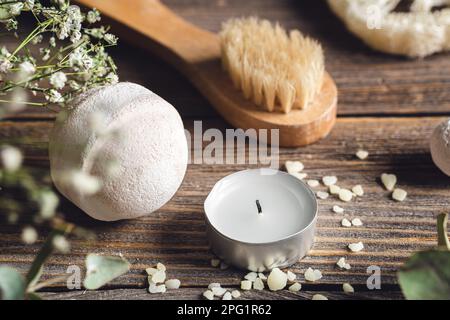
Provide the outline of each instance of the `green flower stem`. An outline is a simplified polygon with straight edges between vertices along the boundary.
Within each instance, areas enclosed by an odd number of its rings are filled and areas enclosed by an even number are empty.
[[[0,100],[0,103],[18,103],[26,105],[35,106],[44,106],[47,104],[45,103],[32,102],[20,101],[21,102],[6,100]]]
[[[50,19],[40,24],[22,41],[22,42],[8,58],[9,62],[11,58],[12,58],[23,48],[30,42],[38,35],[42,32],[50,25],[55,21],[52,19]]]

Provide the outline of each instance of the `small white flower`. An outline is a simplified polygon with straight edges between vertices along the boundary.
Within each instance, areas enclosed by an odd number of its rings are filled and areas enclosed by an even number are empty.
[[[28,61],[23,61],[19,66],[20,70],[24,73],[28,75],[30,75],[34,73],[36,69],[35,70],[35,66],[32,63]]]
[[[38,237],[37,231],[32,227],[25,227],[22,231],[21,240],[26,244],[31,244],[35,243]]]
[[[112,73],[109,73],[106,77],[106,79],[109,84],[116,84],[119,80],[118,76],[114,73],[110,72]]]
[[[63,183],[72,187],[77,193],[85,195],[92,195],[96,193],[101,189],[102,185],[101,181],[96,177],[90,175],[82,171],[75,170],[67,174],[64,174],[61,178]]]
[[[40,216],[46,219],[53,217],[55,213],[55,211],[59,203],[59,199],[54,192],[53,192],[49,190],[45,190],[47,191],[43,191],[39,194],[38,201],[38,202],[40,206]]]
[[[117,37],[115,35],[108,33],[104,35],[104,39],[108,44],[113,45],[117,44]]]
[[[57,250],[62,253],[66,253],[70,252],[70,244],[66,238],[64,236],[60,235],[57,235],[53,238],[52,243],[53,247]]]
[[[99,11],[97,9],[93,9],[87,13],[86,18],[87,22],[91,24],[95,23],[101,20]]]
[[[23,158],[22,154],[20,150],[14,147],[5,145],[1,148],[0,155],[1,160],[3,168],[7,171],[9,172],[13,172],[18,170],[22,164],[23,160]]]
[[[64,99],[60,92],[54,89],[50,89],[46,94],[45,96],[46,100],[47,100],[52,103],[60,103],[64,102]]]
[[[7,60],[0,60],[0,73],[5,73],[10,72],[8,71],[12,68],[12,64]]]
[[[59,71],[51,75],[50,80],[49,78],[50,83],[53,87],[57,89],[61,89],[64,87],[67,80],[67,76],[63,72]]]
[[[23,3],[19,3],[21,2],[17,3],[16,3],[9,5],[9,10],[8,10],[11,15],[15,16],[20,15],[21,12],[23,8]]]

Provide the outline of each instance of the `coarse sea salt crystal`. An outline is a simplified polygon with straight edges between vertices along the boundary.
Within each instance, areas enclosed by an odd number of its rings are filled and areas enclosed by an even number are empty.
[[[364,246],[362,242],[357,242],[359,243],[352,243],[348,245],[348,248],[353,252],[358,252],[364,249]]]
[[[221,261],[218,259],[213,258],[210,262],[211,266],[216,268],[219,267]]]
[[[344,211],[345,210],[341,207],[337,205],[334,205],[333,207],[333,211],[336,213],[343,213]]]
[[[271,291],[276,291],[281,290],[285,288],[287,283],[287,275],[282,271],[278,268],[274,268],[269,275],[267,281],[268,286]]]
[[[317,197],[323,200],[327,199],[329,197],[329,193],[321,191],[318,191],[317,193]]]
[[[233,290],[231,293],[232,297],[235,298],[235,299],[240,297],[241,295],[240,291],[236,290]]]
[[[253,283],[253,289],[258,290],[262,290],[264,289],[264,285],[263,281],[259,278],[257,278]]]
[[[397,178],[396,175],[392,174],[383,173],[381,176],[381,180],[386,189],[392,192],[397,182]]]
[[[164,282],[166,278],[166,274],[165,271],[158,270],[158,271],[153,274],[154,275],[149,276],[149,279],[151,276],[151,282],[155,283],[155,284],[159,283],[163,283]]]
[[[244,290],[251,290],[252,286],[252,282],[248,280],[245,280],[241,281],[241,289]]]
[[[348,219],[344,218],[343,220],[342,218],[341,225],[344,227],[351,227],[352,225],[350,221]]]
[[[243,277],[247,280],[251,281],[255,281],[257,279],[258,275],[256,272],[251,272],[247,274]]]
[[[148,275],[152,275],[156,273],[157,271],[158,273],[158,269],[154,268],[146,268],[146,272]]]
[[[308,175],[306,173],[298,172],[293,172],[289,173],[289,174],[295,177],[300,180],[301,180],[305,179]]]
[[[330,194],[337,195],[338,195],[341,188],[339,186],[335,185],[331,185],[330,184],[329,189]]]
[[[288,290],[292,292],[297,292],[301,290],[301,284],[299,283],[295,283],[293,284],[290,286],[289,286]]]
[[[397,201],[401,202],[405,200],[407,196],[407,192],[406,191],[402,189],[397,188],[393,191],[392,196],[392,198]]]
[[[166,269],[165,265],[161,263],[157,263],[157,264],[156,268],[160,271],[166,271]]]
[[[339,191],[339,199],[342,201],[347,202],[351,201],[353,197],[353,193],[350,190],[342,188]]]
[[[290,271],[287,271],[287,277],[288,281],[292,282],[295,281],[296,277],[297,277],[296,274]]]
[[[303,170],[304,169],[304,165],[299,161],[286,161],[285,164],[286,169],[288,173],[297,173]]]
[[[356,156],[361,160],[365,160],[369,155],[369,152],[365,150],[359,150],[356,152]]]
[[[224,295],[223,294],[222,300],[232,300],[232,295],[231,293],[227,291]]]
[[[227,290],[225,288],[219,287],[212,287],[214,288],[209,289],[213,292],[214,296],[221,297],[224,295]]]
[[[177,279],[170,279],[165,282],[166,289],[179,289],[180,285],[181,285],[181,281]]]
[[[267,280],[267,276],[260,272],[259,274],[258,272],[258,277],[263,280]]]
[[[203,296],[207,299],[209,300],[213,300],[214,299],[214,295],[212,291],[210,290],[205,290],[207,291],[203,292]]]
[[[314,270],[310,267],[305,271],[304,276],[307,281],[314,282],[321,279],[322,278],[322,274],[320,270]]]
[[[346,293],[354,293],[354,288],[348,283],[344,283],[343,286],[343,291]]]
[[[149,285],[149,293],[153,294],[156,293],[165,293],[166,291],[166,286],[164,284],[160,285],[158,285],[154,283],[151,282]]]
[[[316,294],[312,296],[312,300],[327,300],[329,299],[325,296],[321,294]]]
[[[307,183],[310,187],[316,187],[320,185],[318,184],[320,184],[318,180],[308,180]]]
[[[358,218],[353,218],[351,222],[353,226],[361,226],[363,225],[362,221]]]
[[[322,181],[325,186],[329,186],[334,185],[336,184],[338,180],[336,176],[324,176],[322,179]]]
[[[210,289],[217,287],[221,287],[221,284],[219,283],[211,283],[208,285],[208,289],[212,290]]]
[[[346,269],[347,270],[351,269],[351,267],[349,263],[347,263],[344,257],[342,257],[337,261],[336,265],[342,269]]]
[[[360,197],[364,195],[364,191],[361,185],[357,185],[352,188],[352,191],[355,195]]]

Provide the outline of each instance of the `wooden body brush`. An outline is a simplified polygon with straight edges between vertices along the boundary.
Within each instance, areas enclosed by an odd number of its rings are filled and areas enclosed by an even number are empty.
[[[96,0],[78,0],[78,2],[89,7],[94,7],[107,16],[134,30],[133,34],[118,32],[124,38],[152,51],[181,71],[198,89],[224,118],[235,127],[245,129],[280,129],[279,142],[280,146],[291,147],[307,145],[327,135],[335,124],[337,104],[337,89],[331,77],[323,70],[317,92],[302,92],[300,101],[295,95],[295,84],[273,89],[269,92],[281,91],[284,98],[270,97],[267,90],[274,82],[265,80],[260,83],[261,95],[255,89],[257,84],[246,81],[246,75],[239,72],[232,77],[223,69],[221,59],[224,48],[219,35],[203,30],[187,22],[156,0],[116,0],[112,1]],[[273,28],[273,35],[284,31],[277,26]],[[223,65],[229,71],[228,59],[224,58]],[[274,53],[284,48],[271,48]],[[303,36],[291,33],[298,40]],[[253,86],[252,90],[245,90],[245,86]],[[231,33],[222,34],[222,40]],[[289,59],[289,53],[283,57]],[[239,84],[242,88],[236,89]],[[268,24],[265,20],[262,24]]]

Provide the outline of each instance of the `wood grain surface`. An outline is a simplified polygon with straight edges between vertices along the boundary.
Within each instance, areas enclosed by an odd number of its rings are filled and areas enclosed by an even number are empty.
[[[331,299],[401,299],[395,276],[399,267],[413,252],[432,247],[436,242],[435,215],[448,209],[450,193],[450,179],[442,174],[433,164],[429,153],[428,140],[433,128],[450,114],[450,60],[448,54],[435,55],[425,60],[411,60],[380,54],[370,50],[346,32],[338,21],[320,1],[234,0],[194,0],[186,1],[163,1],[183,17],[208,30],[217,31],[222,21],[229,17],[255,14],[280,22],[288,28],[297,27],[321,40],[326,50],[328,69],[336,80],[340,92],[339,117],[335,128],[327,138],[316,144],[303,148],[281,149],[279,168],[287,160],[302,160],[309,177],[319,179],[325,175],[337,175],[340,186],[351,187],[360,183],[366,195],[346,205],[333,197],[319,202],[320,206],[316,243],[310,255],[291,268],[304,286],[300,293],[257,291],[245,293],[243,299],[309,299],[313,293],[323,293]],[[50,299],[152,299],[162,297],[146,294],[144,268],[160,261],[168,266],[168,277],[182,280],[182,290],[165,293],[163,299],[198,299],[206,286],[213,281],[237,288],[245,272],[233,269],[221,270],[210,266],[211,255],[206,241],[203,214],[203,201],[214,183],[225,175],[249,167],[249,165],[190,165],[182,187],[170,202],[151,216],[131,221],[112,223],[95,222],[64,199],[59,211],[69,219],[92,229],[97,235],[96,242],[72,238],[72,252],[68,255],[55,255],[45,267],[45,277],[64,273],[69,264],[82,266],[85,253],[122,254],[133,263],[132,270],[97,292],[68,291],[63,282],[46,289],[44,296]],[[186,80],[171,68],[147,53],[127,44],[125,39],[113,53],[119,64],[122,80],[134,81],[145,85],[172,103],[182,114],[186,128],[192,131],[194,120],[203,120],[203,128],[230,128]],[[11,116],[0,122],[0,143],[12,143],[25,151],[25,164],[45,176],[49,174],[47,149],[48,135],[55,114],[46,110],[29,108],[20,114]],[[0,225],[0,261],[25,272],[40,244],[25,246],[20,242],[20,229],[11,225]],[[408,191],[408,198],[402,203],[394,202],[380,184],[379,177],[384,171],[398,175],[398,185]],[[381,267],[382,290],[368,290],[366,268],[372,265]],[[309,267],[320,269],[325,277],[316,283],[304,282],[303,271]],[[342,228],[339,221],[344,218],[359,217],[364,223],[362,227]],[[339,270],[334,264],[343,255],[353,267],[348,271]],[[352,253],[346,249],[347,243],[364,242],[365,251]],[[369,158],[361,162],[354,154],[361,147],[371,152]],[[345,281],[355,286],[355,295],[344,295],[341,288]],[[345,214],[335,214],[330,209],[336,203],[345,208]]]

